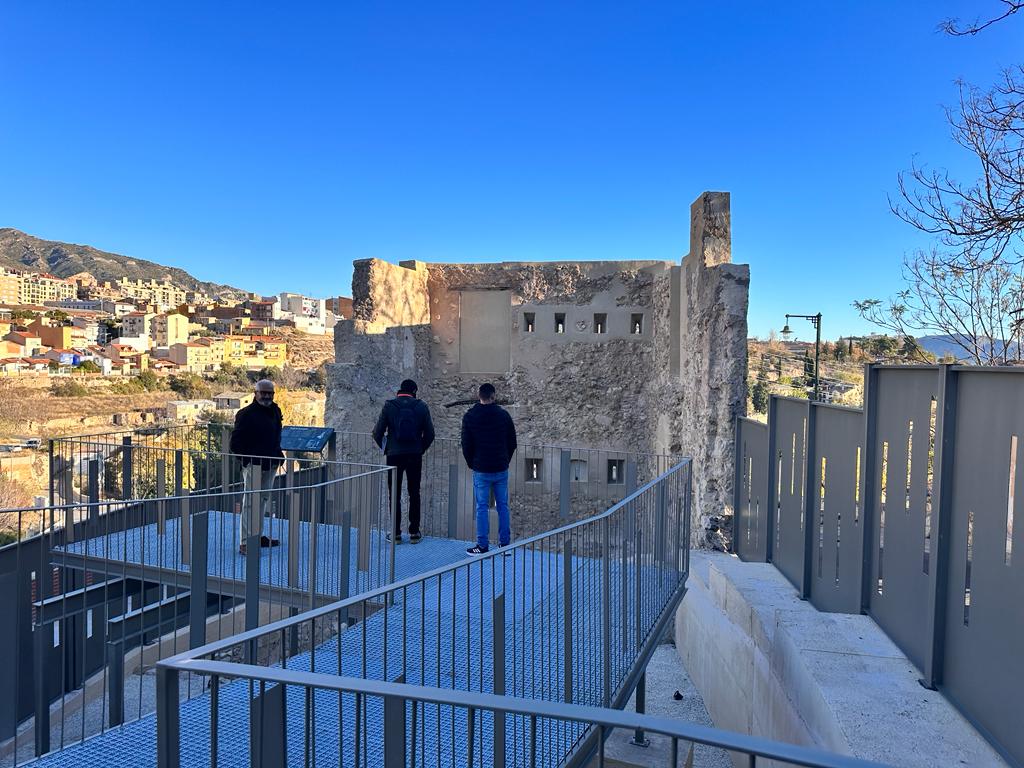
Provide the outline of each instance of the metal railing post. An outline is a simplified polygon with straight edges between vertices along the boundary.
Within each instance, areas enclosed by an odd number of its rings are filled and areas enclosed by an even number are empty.
[[[638,679],[635,695],[635,710],[637,714],[641,715],[645,714],[646,706],[646,671]],[[650,742],[646,737],[643,727],[637,727],[634,732],[631,742],[632,745],[645,748],[650,746]]]
[[[950,365],[942,364],[939,370],[939,384],[936,411],[935,446],[933,488],[933,507],[935,518],[932,528],[934,532],[929,565],[928,600],[927,618],[929,641],[925,648],[922,685],[933,690],[942,682],[944,668],[946,621],[952,515],[954,463],[959,374]]]
[[[52,631],[48,632],[50,625],[38,625],[33,628],[34,673],[34,728],[35,756],[42,756],[50,751],[50,720],[45,671],[47,667],[45,657],[50,645],[48,641]]]
[[[298,586],[299,580],[299,557],[300,523],[299,505],[296,491],[294,489],[296,484],[295,479],[294,461],[286,460],[285,487],[286,508],[288,517],[288,565],[287,578],[288,586],[294,588]]]
[[[349,597],[351,558],[351,511],[346,504],[340,511],[340,551],[339,600],[344,600]],[[339,621],[344,624],[348,624],[348,607],[340,608]],[[346,496],[351,497],[350,492]]]
[[[249,536],[246,542],[245,577],[245,625],[247,631],[259,627],[260,536],[259,532],[262,515],[261,494],[262,474],[260,466],[256,464],[252,473],[252,488],[248,489],[249,503]],[[250,663],[254,663],[255,649],[254,644],[250,643],[248,649],[250,655]],[[246,514],[244,498],[243,495],[242,515]]]
[[[180,768],[180,724],[179,701],[179,673],[176,669],[158,666],[156,672],[157,702],[157,768]]]
[[[878,380],[878,371],[873,364],[865,364],[864,387],[864,409],[865,431],[862,467],[862,560],[860,607],[863,614],[870,614],[870,606],[873,589],[874,536],[876,523],[875,508],[876,473],[875,464],[876,460]]]
[[[99,509],[98,505],[101,497],[100,480],[100,461],[96,459],[91,459],[88,464],[88,497],[90,505],[87,514],[87,538],[95,532],[95,526],[97,525],[99,516]]]
[[[505,597],[503,593],[495,596],[492,601],[493,655],[493,692],[497,695],[505,695]],[[506,721],[505,714],[495,711],[493,726],[493,756],[492,765],[496,768],[504,768],[506,761]]]
[[[190,623],[189,646],[192,650],[206,644],[206,619],[208,571],[208,532],[209,516],[205,511],[194,516],[191,532],[191,547],[192,553],[190,569]]]
[[[50,438],[47,442],[48,458],[48,490],[49,506],[52,508],[55,504],[55,500],[57,495],[55,485],[57,481],[57,476],[55,472],[54,440]]]
[[[459,498],[458,477],[459,469],[458,464],[453,463],[449,464],[448,483],[448,515],[447,532],[448,538],[453,539],[458,538],[458,502]]]
[[[602,583],[601,590],[602,608],[601,612],[602,624],[602,705],[606,708],[610,706],[611,696],[611,613],[610,598],[611,584],[610,551],[610,525],[609,518],[605,517],[602,526],[602,557],[601,572]]]
[[[560,450],[559,489],[559,515],[561,519],[568,519],[570,513],[571,491],[571,451],[564,449]]]
[[[133,455],[132,438],[130,435],[122,438],[122,499],[127,500],[132,499],[133,487]]]
[[[818,530],[818,522],[819,511],[817,502],[819,498],[816,485],[816,479],[818,471],[818,459],[816,455],[816,423],[818,402],[808,402],[807,410],[806,442],[804,448],[804,504],[803,517],[804,521],[802,570],[800,596],[802,600],[810,600],[813,581],[813,555],[816,550],[815,541]]]
[[[156,483],[157,509],[157,531],[160,536],[166,534],[166,503],[164,499],[166,495],[166,460],[162,458],[156,460]]]
[[[228,495],[230,491],[231,467],[231,456],[229,448],[230,442],[231,428],[226,425],[222,427],[221,436],[221,489],[223,501],[223,508],[221,511],[228,512],[232,512],[232,497]]]
[[[766,534],[767,532],[765,562],[772,563],[774,556],[774,545],[777,534],[777,510],[779,502],[776,484],[777,480],[776,441],[777,407],[777,396],[770,394],[768,408],[767,421],[768,439],[767,437],[768,453],[767,480],[768,485],[766,519],[767,517]]]
[[[572,572],[573,550],[571,534],[566,534],[563,545],[563,618],[564,656],[563,660],[564,678],[564,701],[570,704],[573,700],[573,608]]]
[[[406,700],[395,696],[384,696],[383,738],[384,744],[384,768],[406,768]]]
[[[108,709],[109,725],[113,727],[123,724],[124,720],[124,643],[119,641],[107,641],[106,646]]]

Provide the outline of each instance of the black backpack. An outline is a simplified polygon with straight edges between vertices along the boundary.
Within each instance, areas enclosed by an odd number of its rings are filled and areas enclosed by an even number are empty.
[[[420,438],[419,421],[414,402],[411,402],[407,405],[400,405],[396,403],[399,412],[397,417],[396,432],[395,436],[397,440],[403,443],[416,443]]]

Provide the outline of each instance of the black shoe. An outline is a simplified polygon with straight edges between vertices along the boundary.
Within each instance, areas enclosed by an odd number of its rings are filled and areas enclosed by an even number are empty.
[[[394,535],[394,542],[397,546],[403,543],[403,539],[400,533],[395,535],[390,533],[386,533],[385,537],[387,542],[391,543]]]
[[[422,541],[423,537],[421,533],[417,532],[418,533],[410,533],[409,539],[412,544],[416,544]]]
[[[474,547],[467,548],[466,553],[472,556],[479,556],[487,553],[490,550],[481,548],[477,545],[472,546]]]

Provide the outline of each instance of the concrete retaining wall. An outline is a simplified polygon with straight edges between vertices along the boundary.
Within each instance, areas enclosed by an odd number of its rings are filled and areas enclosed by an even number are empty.
[[[1006,766],[1002,759],[940,693],[922,688],[917,670],[868,616],[823,613],[797,598],[794,588],[769,564],[743,563],[728,555],[694,552],[687,594],[675,615],[676,648],[717,727],[901,766],[928,768],[939,765]]]

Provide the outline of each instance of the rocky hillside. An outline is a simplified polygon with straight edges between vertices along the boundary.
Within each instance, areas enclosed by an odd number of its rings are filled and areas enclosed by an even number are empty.
[[[0,228],[0,266],[25,271],[47,272],[60,277],[69,277],[81,272],[88,272],[101,281],[116,280],[120,278],[168,280],[187,290],[202,290],[212,295],[241,296],[243,290],[230,286],[201,281],[179,268],[169,267],[144,260],[99,250],[90,246],[44,240],[11,228]]]

